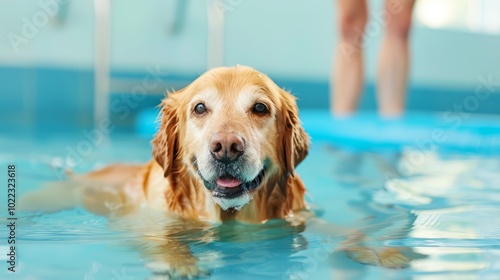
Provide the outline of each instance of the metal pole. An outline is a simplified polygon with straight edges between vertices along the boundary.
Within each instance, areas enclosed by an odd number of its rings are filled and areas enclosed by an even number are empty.
[[[220,0],[210,0],[206,2],[207,4],[208,33],[207,40],[207,68],[210,69],[215,67],[224,66],[224,13],[224,3]]]
[[[97,128],[101,122],[105,120],[109,120],[109,106],[110,72],[110,0],[94,0],[95,18],[95,46],[94,79],[95,84],[94,101],[94,124]]]

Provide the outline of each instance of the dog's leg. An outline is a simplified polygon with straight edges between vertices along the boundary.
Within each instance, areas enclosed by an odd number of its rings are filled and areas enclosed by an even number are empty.
[[[301,211],[294,214],[293,219],[286,219],[293,225],[297,225],[301,223],[305,223],[307,229],[327,236],[330,239],[341,238],[345,238],[338,249],[345,252],[348,257],[354,260],[364,264],[386,267],[387,268],[404,268],[410,263],[411,259],[402,252],[411,250],[404,248],[400,248],[380,246],[375,247],[364,245],[369,239],[365,234],[360,231],[337,226],[314,216],[310,211]]]
[[[357,232],[348,236],[346,240],[341,243],[340,249],[344,251],[348,257],[356,261],[364,264],[384,267],[389,268],[403,268],[407,267],[412,259],[403,252],[406,251],[411,251],[407,248],[379,246],[370,246],[363,244],[368,239],[363,233]]]
[[[141,244],[139,249],[148,261],[146,265],[155,275],[161,275],[170,276],[176,279],[179,278],[190,278],[208,276],[208,271],[201,268],[198,264],[198,260],[193,255],[188,245],[184,242],[167,237],[147,237]]]
[[[143,188],[144,174],[148,171],[147,166],[112,165],[103,169],[82,175],[72,175],[67,181],[59,182],[51,182],[47,183],[41,188],[30,192],[21,197],[19,204],[19,209],[33,211],[54,212],[81,206],[93,213],[104,216],[113,215],[118,216],[130,213],[135,210],[140,206],[144,199]]]
[[[20,197],[18,210],[32,211],[53,212],[59,211],[76,207],[80,205],[79,194],[77,188],[69,182],[51,182],[46,184],[41,188],[30,192]]]
[[[111,219],[111,226],[118,229],[130,231],[134,234],[133,243],[133,247],[146,259],[146,267],[153,272],[156,277],[173,278],[193,278],[206,276],[209,274],[207,270],[201,267],[198,260],[191,251],[189,245],[189,240],[208,242],[213,239],[207,230],[211,226],[201,222],[191,221],[187,221],[171,217],[163,213],[156,210],[146,208],[139,211],[132,215],[118,219]]]

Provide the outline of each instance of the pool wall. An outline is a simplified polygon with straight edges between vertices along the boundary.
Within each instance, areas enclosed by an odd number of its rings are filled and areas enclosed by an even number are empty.
[[[5,120],[4,125],[42,126],[73,125],[84,127],[93,125],[94,87],[94,76],[92,71],[63,68],[46,68],[0,67],[0,82],[2,86],[1,95],[4,101],[0,103],[0,119]],[[500,114],[500,85],[487,85],[487,75],[483,82],[478,79],[478,84],[473,87],[451,88],[410,84],[407,105],[408,111],[426,112],[437,112],[487,114]],[[131,126],[135,121],[136,115],[143,110],[155,107],[163,96],[166,89],[180,89],[198,76],[196,74],[190,75],[169,72],[159,78],[163,81],[154,89],[145,94],[140,91],[135,94],[127,92],[127,88],[141,87],[142,79],[148,73],[130,72],[112,72],[113,79],[119,81],[129,81],[125,88],[119,84],[110,96],[110,109],[112,121],[119,126]],[[309,109],[328,110],[329,86],[327,79],[322,81],[271,76],[278,85],[290,91],[298,97],[298,104],[301,109]],[[367,83],[360,107],[361,111],[374,111],[376,107],[375,88],[374,83]]]

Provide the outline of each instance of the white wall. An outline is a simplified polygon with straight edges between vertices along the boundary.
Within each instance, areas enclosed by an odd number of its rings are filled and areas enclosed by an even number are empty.
[[[85,68],[92,67],[93,63],[94,13],[92,1],[70,1],[67,21],[63,24],[57,24],[53,11],[57,10],[59,6],[56,0],[26,1],[18,1],[0,0],[0,65],[40,65]],[[8,37],[14,34],[25,39],[21,44],[12,44]],[[49,9],[44,9],[44,4],[48,4]],[[44,22],[44,18],[49,20]]]
[[[145,67],[159,65],[161,69],[166,69],[178,73],[200,73],[206,71],[207,20],[206,15],[206,6],[203,1],[187,1],[187,8],[183,29],[177,34],[170,31],[176,11],[176,1],[151,0],[139,2],[132,0],[113,0],[112,5],[112,46],[111,62],[114,69],[126,69],[144,71]]]
[[[269,73],[282,76],[302,77],[325,80],[329,77],[333,47],[337,41],[336,15],[333,1],[298,1],[276,0],[272,1],[258,0],[246,1],[226,15],[226,63],[231,64],[239,63],[253,65]],[[435,30],[414,24],[411,41],[412,59],[411,79],[413,84],[438,85],[456,87],[476,85],[478,76],[492,75],[500,81],[500,36],[455,31]],[[374,81],[376,76],[376,66],[380,40],[383,33],[377,17],[381,11],[381,1],[369,1],[371,10],[369,24],[374,30],[366,40],[366,76],[369,81]]]
[[[92,0],[56,0],[20,1],[0,0],[0,65],[21,65],[92,68],[94,63],[94,6]],[[112,0],[111,5],[111,62],[114,69],[144,71],[145,67],[158,65],[175,71],[189,73],[203,71],[206,67],[206,14],[204,2],[189,1],[184,29],[178,34],[169,34],[169,28],[175,12],[175,1],[152,0],[141,2],[130,0]],[[59,9],[60,3],[69,2],[68,19],[62,24],[58,24],[53,12]],[[25,39],[21,44],[11,43],[10,34],[15,34]],[[50,19],[46,22],[42,21],[44,17]],[[51,9],[43,9],[47,4]],[[31,25],[35,28],[26,27]]]
[[[336,41],[337,34],[333,1],[247,0],[223,0],[225,7],[225,65],[248,64],[274,76],[321,80],[327,79],[330,71],[332,49]],[[150,0],[141,2],[129,0],[112,0],[112,64],[114,69],[144,71],[146,66],[157,65],[171,72],[199,74],[206,68],[206,44],[207,40],[206,1],[189,1],[185,26],[179,35],[168,34],[168,27],[175,12],[175,1]],[[0,0],[0,65],[42,65],[84,68],[91,68],[93,64],[93,0],[68,1],[70,6],[67,22],[59,26],[52,22],[37,29],[38,33],[15,53],[6,35],[12,32],[21,34],[23,16],[30,20],[39,11],[43,11],[39,2],[45,3],[56,0],[24,1]],[[433,30],[415,25],[412,36],[412,65],[411,78],[413,83],[462,87],[476,85],[478,76],[493,75],[494,79],[500,80],[500,36],[487,35],[453,31]],[[374,81],[376,61],[381,32],[375,32],[375,36],[369,37],[366,50],[367,80]],[[380,12],[380,0],[372,0],[372,15]]]

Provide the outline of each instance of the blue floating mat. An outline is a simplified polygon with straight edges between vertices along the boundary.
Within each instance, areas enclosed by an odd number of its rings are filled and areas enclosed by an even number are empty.
[[[411,112],[398,119],[382,119],[375,113],[362,113],[346,118],[333,118],[328,111],[310,110],[301,110],[300,117],[307,132],[311,135],[313,142],[326,141],[338,146],[356,150],[379,149],[399,149],[405,147],[412,147],[417,149],[426,150],[436,147],[443,149],[464,152],[475,152],[500,154],[500,117],[468,114],[448,113],[419,113]],[[138,134],[150,138],[156,132],[157,126],[155,122],[158,110],[143,110],[137,117],[135,128]]]
[[[410,147],[422,150],[427,150],[437,147],[442,149],[455,150],[463,152],[491,152],[500,153],[500,118],[480,115],[463,115],[447,113],[419,113],[411,112],[398,119],[387,119],[381,118],[375,113],[363,113],[347,118],[333,118],[328,111],[304,111],[300,115],[305,128],[314,140],[325,140],[339,145],[356,149],[364,149],[373,147],[380,148],[395,148]]]

